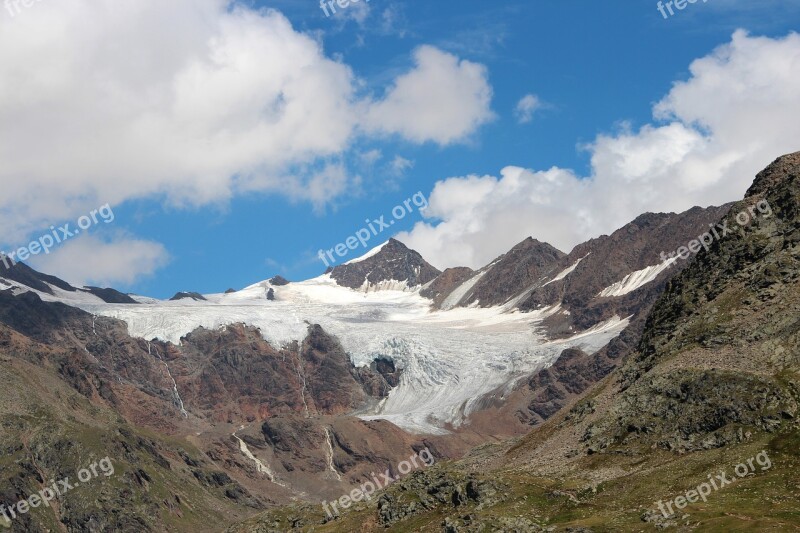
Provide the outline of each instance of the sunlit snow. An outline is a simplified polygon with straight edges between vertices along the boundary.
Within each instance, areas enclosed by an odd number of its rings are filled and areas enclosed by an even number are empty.
[[[650,266],[638,271],[633,272],[618,282],[606,288],[597,295],[601,297],[616,297],[625,295],[638,289],[646,284],[655,280],[661,273],[672,265],[677,259],[677,257],[673,257],[658,265]]]

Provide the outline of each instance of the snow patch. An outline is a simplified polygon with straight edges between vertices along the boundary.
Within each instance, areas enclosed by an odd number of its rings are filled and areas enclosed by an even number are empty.
[[[378,254],[388,243],[388,241],[372,249],[365,254],[359,257],[343,263],[345,265],[349,265],[358,263],[370,258]]]
[[[658,265],[650,266],[638,271],[636,271],[628,275],[619,282],[615,283],[601,291],[598,295],[600,297],[618,297],[632,292],[653,281],[664,271],[672,265],[678,258],[674,257],[669,259]]]
[[[544,284],[543,286],[546,286],[550,284],[564,279],[575,270],[580,263],[591,254],[587,254],[587,255],[581,258],[575,263],[571,266],[564,270],[555,277],[550,281]]]
[[[483,277],[488,273],[489,269],[487,269],[479,273],[463,283],[451,292],[451,293],[444,301],[441,306],[443,310],[448,310],[454,308],[480,280]]]

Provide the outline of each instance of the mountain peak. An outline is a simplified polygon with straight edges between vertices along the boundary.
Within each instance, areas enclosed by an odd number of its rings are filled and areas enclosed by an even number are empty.
[[[340,285],[354,289],[387,288],[409,288],[424,284],[432,280],[441,273],[438,269],[427,263],[421,255],[394,238],[390,238],[387,242],[371,250],[365,255],[328,270],[331,277]]]

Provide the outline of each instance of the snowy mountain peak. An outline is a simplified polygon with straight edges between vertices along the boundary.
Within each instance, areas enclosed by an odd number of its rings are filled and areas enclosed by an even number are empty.
[[[441,272],[425,261],[419,253],[410,249],[400,242],[390,238],[387,242],[356,259],[344,264],[332,268],[328,272],[330,276],[338,285],[354,289],[367,291],[387,289],[404,290],[423,285],[435,279]]]

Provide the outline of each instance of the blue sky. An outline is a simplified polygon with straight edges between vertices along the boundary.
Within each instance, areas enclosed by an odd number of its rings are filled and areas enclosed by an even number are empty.
[[[32,259],[31,265],[78,282],[109,284],[126,291],[166,298],[182,289],[209,293],[242,287],[277,274],[296,280],[317,276],[325,269],[316,251],[331,248],[365,226],[365,219],[376,219],[419,191],[432,198],[426,220],[416,211],[369,244],[376,245],[396,232],[439,267],[468,263],[477,267],[529,234],[567,250],[582,239],[612,230],[645,210],[675,210],[740,198],[753,171],[792,146],[752,141],[762,133],[755,128],[749,138],[734,138],[735,125],[727,123],[736,95],[722,95],[707,111],[702,104],[708,86],[772,64],[758,82],[745,79],[735,93],[751,99],[767,84],[798,80],[779,60],[796,61],[796,42],[786,36],[800,27],[800,1],[748,2],[713,0],[692,4],[665,21],[654,2],[530,1],[406,2],[379,0],[341,10],[329,19],[313,0],[246,2],[226,9],[259,12],[273,7],[292,24],[285,43],[306,35],[319,45],[322,57],[350,70],[351,100],[387,98],[398,79],[419,67],[415,54],[421,47],[476,67],[469,80],[492,91],[487,105],[471,93],[472,117],[459,129],[442,133],[453,116],[432,117],[445,101],[416,117],[404,107],[396,127],[360,126],[328,147],[322,139],[278,170],[261,161],[274,175],[268,185],[227,187],[215,173],[214,185],[196,192],[190,182],[197,169],[171,181],[187,167],[161,154],[164,174],[147,187],[149,166],[141,161],[155,158],[142,149],[135,158],[86,163],[118,149],[118,145],[102,145],[99,132],[74,148],[83,161],[68,169],[75,156],[53,156],[52,169],[46,166],[53,149],[28,158],[16,176],[30,176],[40,192],[18,187],[14,202],[0,205],[8,230],[0,240],[7,251],[45,233],[49,225],[77,219],[91,205],[112,204],[115,222],[100,224],[62,250]],[[604,181],[606,173],[622,175],[655,150],[665,159],[641,163],[646,169],[674,165],[658,181],[665,190],[681,189],[682,195],[648,195],[651,187],[625,189],[637,172],[601,192],[579,191],[581,181]],[[50,13],[45,3],[11,18],[5,13],[0,25],[29,32],[44,18],[70,15],[66,12]],[[32,112],[0,105],[0,117],[23,121],[22,131],[61,130]],[[113,71],[115,82],[137,86],[136,75],[154,75],[133,56],[124,55],[114,63],[130,62],[125,74]],[[767,95],[761,114],[797,111],[795,97],[790,92]],[[51,112],[71,122],[70,132],[93,128],[93,122],[81,123],[78,104],[55,104]],[[17,54],[32,54],[25,68],[54,68],[34,52],[47,49],[48,42],[17,43]],[[218,86],[206,82],[197,92],[211,111],[217,96],[236,85],[235,76]],[[160,13],[164,28],[174,22],[177,42],[185,30],[187,49],[199,33],[177,19],[177,11]],[[725,63],[692,72],[689,65],[730,45]],[[517,197],[528,194],[530,209],[543,213],[541,218],[510,216],[526,206],[510,199],[507,211],[499,198]],[[48,199],[38,197],[47,178],[77,185]],[[318,186],[311,177],[328,165],[336,166],[342,178]],[[539,105],[525,122],[514,109],[527,94]],[[160,42],[164,55],[147,58],[169,69],[174,43]],[[252,170],[252,156],[228,165],[233,149],[218,172],[240,167]],[[20,59],[0,54],[0,79],[11,73],[1,63]],[[204,17],[224,16],[210,1]],[[136,172],[115,178],[115,168],[135,167]],[[251,114],[266,112],[265,102],[253,101]],[[94,170],[110,183],[101,186],[90,180]],[[779,138],[796,133],[795,126],[786,122]],[[143,260],[135,261],[124,255],[141,249]],[[654,119],[654,106],[660,102],[668,109]],[[291,63],[292,45],[278,52]],[[731,153],[747,153],[747,158],[731,163]],[[74,24],[103,23],[101,15]],[[688,82],[683,91],[672,92],[674,82]],[[359,247],[342,260],[351,259],[367,251]],[[430,120],[429,130],[419,131],[414,125]],[[12,131],[0,131],[0,139],[20,135]],[[553,226],[579,226],[572,234]],[[132,27],[131,37],[151,38]],[[642,200],[620,203],[627,193]],[[436,73],[427,72],[426,82],[436,83]],[[271,48],[248,59],[259,62]],[[88,66],[81,76],[100,76]],[[697,188],[692,171],[703,173]],[[593,213],[594,200],[607,205]],[[3,183],[11,184],[14,176],[2,174]],[[738,27],[750,32],[733,38]],[[129,129],[145,123],[139,116]]]

